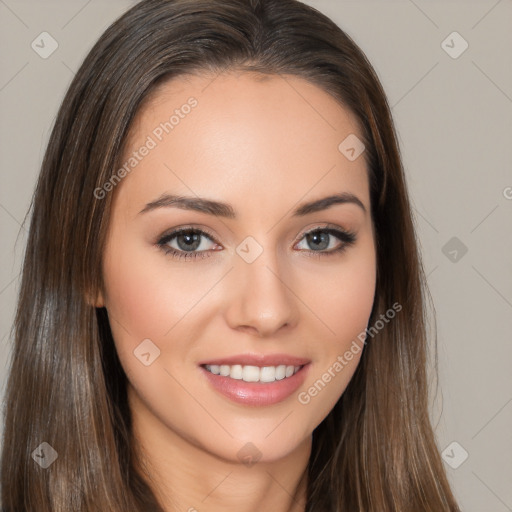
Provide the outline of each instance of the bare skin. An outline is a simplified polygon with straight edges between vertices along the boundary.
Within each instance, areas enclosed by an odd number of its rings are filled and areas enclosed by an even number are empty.
[[[306,493],[304,476],[311,451],[312,432],[328,414],[346,388],[360,360],[361,351],[333,375],[333,365],[367,327],[375,292],[376,260],[367,171],[364,155],[350,162],[337,147],[350,134],[361,135],[354,116],[323,90],[295,76],[261,78],[255,74],[232,72],[215,77],[204,75],[177,78],[167,84],[139,114],[132,128],[126,158],[152,137],[157,144],[116,187],[103,266],[105,287],[95,304],[107,308],[118,354],[129,381],[129,402],[133,417],[136,446],[150,473],[152,487],[166,511],[252,512],[267,510],[278,512],[304,512]],[[243,354],[287,354],[311,360],[306,378],[298,390],[278,403],[261,407],[235,403],[212,387],[198,363],[205,360]],[[225,218],[175,207],[161,207],[140,212],[164,193],[203,198],[231,204],[237,218]],[[158,240],[179,226],[209,231],[194,251],[199,257],[187,260],[174,257],[164,249],[186,252],[184,243],[176,238],[159,247]],[[300,204],[344,192],[357,196],[365,209],[350,201],[297,217],[292,213]],[[346,242],[324,233],[325,246],[307,239],[305,233],[327,226],[356,233],[356,240],[341,252],[331,252]],[[167,133],[157,140],[155,129],[193,96],[198,103]],[[261,254],[249,264],[235,249],[250,235],[262,249]],[[161,351],[148,367],[133,353],[145,338]],[[244,463],[238,452],[245,446],[254,446],[257,463]],[[307,391],[330,369],[331,378],[318,393]]]

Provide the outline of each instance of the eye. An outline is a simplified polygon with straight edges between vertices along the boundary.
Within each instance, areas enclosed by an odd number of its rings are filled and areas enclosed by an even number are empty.
[[[219,245],[215,241],[213,235],[205,230],[189,227],[175,229],[170,233],[163,235],[156,244],[166,253],[179,260],[203,259],[211,256],[211,252],[218,250]],[[330,256],[341,253],[356,242],[356,236],[354,232],[328,226],[324,226],[309,231],[301,235],[300,240],[302,245],[306,244],[313,249],[298,247],[311,256]]]
[[[211,248],[208,243],[203,241],[206,239],[215,245],[213,235],[205,231],[195,228],[186,227],[184,228],[179,228],[161,237],[157,244],[166,254],[170,254],[173,258],[187,260],[192,259],[209,257]]]
[[[312,256],[331,256],[335,254],[339,254],[355,243],[356,237],[354,232],[328,226],[317,228],[303,234],[301,238],[301,244],[305,244],[313,249],[304,249]],[[337,238],[338,243],[335,242]]]

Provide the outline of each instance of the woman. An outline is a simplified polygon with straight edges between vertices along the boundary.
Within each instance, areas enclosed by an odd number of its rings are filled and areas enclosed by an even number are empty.
[[[86,58],[63,101],[46,152],[35,195],[15,326],[15,345],[6,396],[5,431],[2,458],[2,508],[7,511],[218,511],[459,511],[447,481],[428,414],[426,362],[426,289],[397,142],[386,98],[375,72],[355,43],[323,14],[294,0],[144,0],[109,27]]]

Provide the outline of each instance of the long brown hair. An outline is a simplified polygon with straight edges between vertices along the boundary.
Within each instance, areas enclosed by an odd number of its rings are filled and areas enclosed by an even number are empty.
[[[145,0],[137,4],[107,29],[83,62],[62,103],[47,148],[32,203],[31,223],[13,332],[14,344],[5,402],[5,427],[1,459],[2,509],[8,512],[163,511],[134,455],[124,373],[118,360],[105,309],[92,307],[86,299],[102,289],[101,264],[113,193],[99,200],[93,192],[109,180],[120,167],[123,149],[133,118],[158,85],[186,73],[221,72],[232,69],[302,77],[323,89],[354,113],[360,123],[369,178],[372,215],[377,241],[377,286],[370,326],[396,302],[403,310],[365,345],[359,366],[342,397],[313,434],[312,452],[308,469],[307,512],[430,512],[459,511],[441,461],[429,416],[427,360],[428,352],[427,286],[421,262],[396,135],[386,97],[375,71],[355,43],[325,15],[295,0]],[[34,453],[46,441],[59,455],[47,470],[35,462]]]

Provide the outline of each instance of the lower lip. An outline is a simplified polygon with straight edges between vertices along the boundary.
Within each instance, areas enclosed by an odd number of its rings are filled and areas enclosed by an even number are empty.
[[[212,386],[223,395],[237,403],[254,406],[266,406],[278,403],[286,399],[291,395],[303,384],[309,369],[310,363],[308,363],[290,377],[268,383],[254,382],[248,382],[224,376],[216,375],[201,367],[200,368]]]

